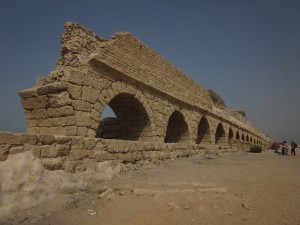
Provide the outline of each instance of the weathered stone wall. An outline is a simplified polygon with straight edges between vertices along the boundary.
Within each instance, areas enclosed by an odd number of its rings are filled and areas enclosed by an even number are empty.
[[[85,95],[92,99],[93,94],[85,94],[78,99],[73,98],[71,89],[75,86],[66,82],[58,82],[46,85],[21,92],[22,102],[26,114],[28,133],[55,134],[71,136],[83,136],[96,137],[96,131],[100,122],[100,116],[105,106],[109,105],[117,115],[121,125],[123,134],[123,139],[128,140],[139,140],[164,142],[170,138],[165,139],[167,133],[168,127],[177,126],[171,122],[174,121],[180,122],[183,124],[177,127],[187,130],[179,135],[182,141],[197,143],[197,138],[198,130],[202,129],[199,121],[203,118],[208,121],[209,130],[206,131],[210,137],[210,142],[207,138],[205,142],[214,143],[218,125],[220,124],[219,129],[224,130],[222,137],[228,136],[229,128],[237,130],[246,135],[253,137],[253,142],[247,141],[254,144],[254,140],[261,141],[266,140],[253,131],[240,127],[241,121],[236,124],[232,124],[230,118],[221,118],[209,112],[204,112],[200,109],[187,105],[186,108],[182,108],[183,105],[174,100],[165,98],[156,93],[147,93],[145,88],[142,94],[134,84],[127,84],[120,81],[116,81],[107,88],[102,90],[94,89],[92,90],[99,93],[93,100],[86,100]],[[88,88],[84,86],[82,88],[84,94]],[[177,114],[180,120],[175,119]],[[174,140],[179,139],[174,136]],[[222,144],[226,144],[226,139]]]
[[[100,162],[110,160],[116,161],[120,163],[128,163],[150,161],[172,159],[180,157],[186,157],[196,155],[200,155],[208,157],[219,155],[225,152],[237,151],[224,146],[217,148],[213,145],[206,145],[171,143],[167,144],[152,142],[126,141],[120,140],[107,140],[98,138],[94,138],[75,136],[68,136],[41,134],[16,133],[0,132],[0,161],[6,160],[10,155],[24,152],[25,151],[31,151],[36,157],[41,159],[44,167],[51,170],[65,170],[69,172],[81,172],[85,170],[88,162],[87,160],[94,160]]]

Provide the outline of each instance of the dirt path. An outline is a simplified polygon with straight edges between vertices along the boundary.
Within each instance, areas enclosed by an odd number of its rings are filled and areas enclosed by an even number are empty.
[[[63,195],[17,215],[15,219],[4,224],[49,225],[128,225],[154,225],[188,224],[215,225],[221,224],[240,225],[255,225],[259,224],[270,225],[300,225],[300,156],[279,156],[270,151],[258,154],[225,155],[214,159],[186,158],[165,162],[158,165],[149,164],[139,168],[132,167],[127,173],[119,175],[111,182],[90,188],[90,191],[69,195]],[[97,215],[91,215],[87,212],[90,208]]]

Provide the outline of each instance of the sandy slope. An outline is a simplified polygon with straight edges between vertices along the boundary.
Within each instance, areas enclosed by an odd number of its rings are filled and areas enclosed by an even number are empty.
[[[2,222],[3,224],[76,225],[118,225],[122,224],[157,225],[187,224],[216,225],[221,224],[236,225],[240,224],[251,225],[263,224],[268,225],[300,225],[300,156],[279,156],[270,151],[259,154],[226,155],[212,159],[187,158],[155,164],[150,163],[139,168],[132,166],[131,170],[124,174],[119,175],[110,182],[100,183],[80,193],[61,195],[28,210],[21,211],[12,218]],[[91,215],[87,212],[91,208],[97,215]]]

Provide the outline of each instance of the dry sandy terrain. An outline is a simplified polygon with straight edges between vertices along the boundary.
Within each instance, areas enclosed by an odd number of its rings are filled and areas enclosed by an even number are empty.
[[[216,225],[220,224],[233,225],[300,225],[300,152],[298,148],[298,156],[280,156],[270,151],[258,154],[252,153],[233,155],[224,155],[219,157],[206,159],[196,158],[186,158],[154,164],[150,163],[141,167],[132,166],[130,170],[126,173],[118,175],[111,181],[95,185],[82,192],[70,194],[65,194],[27,210],[20,211],[12,218],[2,222],[2,224],[51,225],[123,225],[172,225],[176,224],[185,225],[199,224],[204,225]],[[97,214],[93,215],[88,214],[89,209]]]

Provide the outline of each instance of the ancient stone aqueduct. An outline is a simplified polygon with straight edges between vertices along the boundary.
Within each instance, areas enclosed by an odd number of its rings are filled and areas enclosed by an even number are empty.
[[[131,34],[127,32],[116,33],[110,41],[100,37],[78,24],[67,22],[65,25],[66,31],[62,36],[61,58],[57,60],[56,70],[50,73],[48,77],[38,78],[36,87],[19,92],[26,117],[27,133],[20,134],[4,132],[0,132],[0,160],[6,160],[9,155],[30,150],[36,157],[41,158],[44,166],[49,169],[64,169],[70,172],[79,172],[85,170],[85,160],[95,160],[99,162],[107,160],[117,160],[124,163],[144,160],[163,159],[194,155],[218,154],[233,151],[247,151],[252,144],[267,147],[271,141],[264,133],[254,126],[245,118],[235,111],[225,107],[219,107],[215,105],[206,89],[201,86]],[[101,118],[102,112],[107,105],[113,110],[117,118]]]

